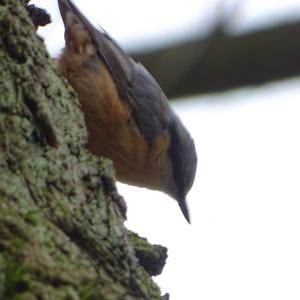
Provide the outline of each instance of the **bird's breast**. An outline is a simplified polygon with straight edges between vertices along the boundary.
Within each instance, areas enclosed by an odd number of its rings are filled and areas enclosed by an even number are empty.
[[[120,98],[115,84],[106,68],[95,55],[94,62],[90,56],[85,58],[81,55],[73,55],[63,53],[61,60],[60,67],[62,71],[78,95],[82,110],[84,114],[89,136],[88,139],[88,148],[93,154],[110,158],[113,162],[116,170],[117,179],[123,182],[155,189],[164,190],[163,185],[165,173],[168,171],[166,163],[168,147],[170,142],[167,133],[157,137],[154,142],[150,145],[137,127],[131,113],[130,108],[126,101]],[[66,55],[65,59],[62,57]]]

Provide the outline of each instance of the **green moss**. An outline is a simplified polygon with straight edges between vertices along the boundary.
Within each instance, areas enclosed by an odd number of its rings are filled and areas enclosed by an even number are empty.
[[[85,285],[82,285],[79,289],[79,296],[81,300],[92,300],[96,299],[95,291],[96,289],[96,284],[94,283],[89,283]]]
[[[166,262],[167,256],[167,250],[165,247],[158,245],[153,245],[149,243],[146,239],[139,236],[135,233],[129,231],[128,234],[129,238],[134,249],[137,257],[140,263],[144,268],[150,275],[156,275],[160,274]]]
[[[23,215],[25,223],[26,222],[27,222],[36,227],[36,225],[37,227],[40,221],[40,218],[38,214],[38,212],[35,212],[31,211],[29,212],[28,212]]]
[[[11,259],[7,259],[9,260],[6,260],[6,266],[4,274],[4,286],[3,291],[4,299],[8,299],[12,298],[15,294],[25,289],[26,289],[26,283],[24,280],[23,276],[25,272],[23,268],[20,264],[15,261]]]
[[[118,195],[114,184],[115,176],[111,161],[93,156],[84,148],[87,140],[87,133],[79,103],[72,89],[68,87],[48,58],[43,45],[36,36],[27,14],[18,0],[3,0],[0,4],[0,89],[2,86],[0,97],[0,293],[0,300],[22,299],[71,300],[99,299],[108,300],[126,299],[139,300],[161,299],[159,289],[139,265],[133,253],[118,205]]]

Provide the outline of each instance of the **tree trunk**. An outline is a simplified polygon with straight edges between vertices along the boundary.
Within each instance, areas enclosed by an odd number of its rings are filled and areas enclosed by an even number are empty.
[[[127,231],[124,227],[124,204],[115,187],[114,173],[111,161],[93,156],[85,148],[87,134],[83,116],[75,94],[58,72],[47,56],[44,46],[35,33],[35,29],[25,9],[26,1],[8,0],[0,0],[0,299],[105,299],[109,300],[120,299],[162,299],[159,288],[154,284],[150,276],[139,263]],[[148,245],[150,250],[143,250],[150,254],[157,249]],[[135,244],[138,238],[134,234]]]

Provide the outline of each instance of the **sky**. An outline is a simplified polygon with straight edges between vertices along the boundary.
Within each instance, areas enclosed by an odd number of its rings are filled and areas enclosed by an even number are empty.
[[[221,13],[229,19],[228,26],[233,32],[241,32],[264,26],[269,26],[284,20],[292,20],[300,18],[300,0],[274,0],[270,1],[254,0],[184,0],[186,1],[156,0],[149,1],[141,0],[129,0],[125,1],[113,0],[98,3],[92,0],[78,0],[74,2],[88,17],[95,25],[100,25],[114,37],[121,45],[127,49],[145,48],[146,49],[158,47],[168,43],[177,42],[184,38],[188,38],[195,35],[205,35],[211,30],[216,23]],[[57,55],[64,44],[63,34],[58,34],[63,31],[63,27],[61,19],[58,12],[56,1],[50,0],[35,0],[31,2],[47,9],[52,15],[53,23],[39,30],[40,34],[46,37],[48,48],[53,55]]]
[[[159,192],[118,184],[119,191],[125,197],[128,207],[128,217],[127,226],[154,243],[159,243],[167,247],[169,256],[163,274],[154,278],[164,292],[170,292],[172,300],[194,299],[211,300],[228,299],[233,300],[300,299],[300,184],[300,143],[299,134],[300,122],[299,113],[300,78],[273,83],[254,88],[246,88],[222,93],[199,96],[171,103],[194,139],[198,156],[198,167],[194,185],[187,197],[193,224],[187,224],[174,200]],[[216,7],[220,7],[220,1],[201,1],[188,0],[175,2],[167,0],[144,1],[140,0],[116,1],[112,0],[96,5],[97,1],[79,0],[76,3],[93,22],[102,26],[127,49],[156,47],[167,42],[172,42],[195,33],[206,34],[215,22]],[[224,11],[229,12],[236,7],[229,27],[235,32],[250,30],[256,27],[267,26],[281,20],[300,18],[300,1],[274,1],[248,0],[235,6],[238,1],[228,1]],[[63,30],[54,0],[31,1],[48,9],[53,19],[53,24],[38,32],[44,37],[51,54],[55,56],[63,46]]]
[[[123,186],[119,189],[125,196],[129,205],[128,226],[155,242],[169,246],[169,258],[163,274],[157,278],[157,282],[167,291],[171,292],[172,300],[191,299],[300,299],[300,239],[299,235],[300,223],[300,166],[299,113],[300,77],[293,80],[270,84],[257,88],[245,89],[191,99],[189,103],[179,101],[173,106],[190,131],[195,140],[199,160],[197,174],[194,186],[188,196],[188,200],[192,219],[192,226],[186,223],[175,202],[145,189],[132,195],[132,188]]]

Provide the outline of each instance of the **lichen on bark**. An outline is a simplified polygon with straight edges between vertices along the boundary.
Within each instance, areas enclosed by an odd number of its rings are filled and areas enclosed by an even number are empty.
[[[75,94],[58,72],[47,55],[43,44],[37,36],[24,6],[26,1],[8,0],[0,0],[0,299],[56,299],[96,299],[113,300],[162,299],[159,289],[138,262],[124,224],[123,200],[117,193],[112,163],[108,159],[94,157],[85,148],[87,133],[79,102]]]

